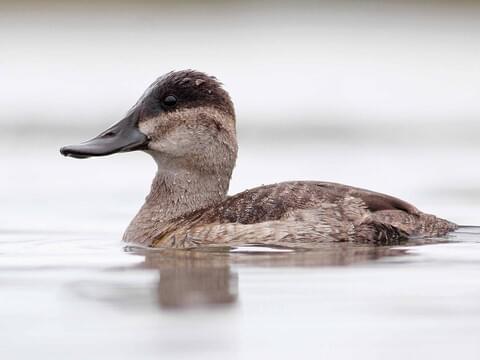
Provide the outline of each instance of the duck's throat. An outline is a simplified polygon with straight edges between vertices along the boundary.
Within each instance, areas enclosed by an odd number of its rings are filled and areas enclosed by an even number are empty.
[[[209,174],[207,175],[180,169],[171,170],[159,169],[153,181],[150,192],[146,199],[145,203],[128,227],[123,237],[123,241],[139,243],[147,246],[162,229],[167,224],[176,218],[180,217],[196,210],[202,209],[220,202],[225,199],[228,189],[230,175],[220,176],[216,174]]]

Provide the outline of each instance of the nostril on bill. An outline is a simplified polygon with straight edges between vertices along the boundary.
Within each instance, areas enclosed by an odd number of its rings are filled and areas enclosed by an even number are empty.
[[[107,138],[112,137],[116,135],[116,133],[112,131],[110,131],[108,132],[103,135],[102,134],[102,138]]]

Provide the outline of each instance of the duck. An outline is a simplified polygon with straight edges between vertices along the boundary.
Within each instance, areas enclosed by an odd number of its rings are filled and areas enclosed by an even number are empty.
[[[454,223],[421,211],[409,203],[392,196],[338,183],[315,181],[290,181],[256,187],[231,196],[227,194],[238,151],[234,105],[229,95],[217,78],[195,70],[182,70],[169,72],[155,80],[121,120],[92,139],[79,144],[63,146],[60,150],[62,155],[77,158],[88,158],[133,151],[143,151],[152,157],[158,168],[145,202],[128,226],[123,236],[125,242],[145,247],[183,249],[213,246],[263,245],[299,248],[310,248],[320,244],[346,242],[357,244],[389,245],[401,243],[413,237],[441,237],[458,228]]]

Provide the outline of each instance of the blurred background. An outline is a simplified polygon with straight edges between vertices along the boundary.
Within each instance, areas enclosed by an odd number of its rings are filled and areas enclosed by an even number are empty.
[[[366,255],[372,261],[363,266],[316,268],[320,263],[301,258],[269,260],[262,264],[234,265],[229,257],[214,271],[200,259],[167,258],[157,262],[124,252],[120,240],[124,229],[142,203],[156,169],[150,157],[138,152],[82,161],[61,157],[58,150],[63,145],[86,140],[120,119],[155,78],[169,71],[190,68],[213,74],[224,83],[236,106],[240,150],[229,193],[266,183],[297,179],[334,181],[384,192],[408,200],[422,209],[462,224],[480,225],[480,1],[387,1],[108,1],[0,1],[0,278],[2,358],[73,358],[157,359],[160,354],[176,358],[266,358],[289,359],[302,353],[330,359],[391,358],[479,359],[479,342],[478,233],[453,235],[454,243],[395,250],[416,255],[373,261],[382,256],[380,249]],[[207,303],[217,296],[226,303],[208,311],[170,312],[164,305]],[[335,253],[325,264],[337,265],[354,263],[346,254],[359,255],[355,246]]]
[[[441,141],[443,136],[475,140],[472,128],[477,126],[480,109],[478,94],[480,79],[480,41],[479,3],[475,1],[261,1],[134,1],[3,1],[0,10],[2,95],[0,99],[0,114],[2,125],[11,130],[23,127],[22,131],[51,133],[51,129],[72,129],[97,126],[120,117],[151,82],[161,74],[174,69],[194,68],[210,73],[223,81],[235,100],[241,130],[270,127],[274,131],[292,129],[303,135],[303,127],[316,131],[333,127],[373,133],[380,128],[395,129],[414,137],[422,136],[422,141]]]
[[[232,183],[232,193],[261,183],[294,179],[314,179],[335,181],[370,188],[404,197],[428,211],[440,213],[462,223],[480,223],[480,216],[472,209],[480,200],[478,157],[480,125],[480,3],[476,1],[207,1],[170,2],[166,1],[4,1],[0,2],[0,135],[7,171],[2,180],[5,189],[21,185],[23,193],[46,203],[73,184],[80,188],[108,183],[131,200],[124,202],[122,224],[133,214],[141,203],[154,170],[150,160],[139,154],[93,160],[88,164],[60,158],[57,151],[60,145],[87,139],[121,118],[154,79],[168,71],[189,68],[204,71],[219,78],[233,97],[237,112],[240,149],[238,165]],[[15,208],[21,200],[3,193],[3,202]],[[52,216],[71,207],[68,201],[51,209]],[[34,177],[36,184],[18,185]],[[127,175],[123,170],[127,163],[131,171]]]
[[[157,76],[172,70],[193,68],[218,76],[232,96],[237,109],[240,147],[239,160],[231,188],[235,192],[266,182],[305,178],[336,181],[375,189],[404,197],[429,211],[440,212],[462,223],[480,223],[480,217],[469,206],[480,202],[478,158],[480,125],[480,3],[476,1],[204,1],[171,2],[167,1],[4,1],[0,2],[0,136],[7,165],[6,189],[33,177],[42,185],[21,187],[35,197],[86,180],[93,187],[100,182],[125,184],[113,170],[91,175],[93,163],[112,169],[135,158],[131,171],[143,180],[128,187],[134,201],[125,206],[123,222],[135,212],[147,190],[153,168],[146,175],[141,169],[153,166],[145,156],[125,155],[122,159],[94,160],[89,165],[59,158],[57,148],[65,143],[85,140],[119,119]],[[70,171],[80,171],[74,178],[65,176]],[[60,208],[51,211],[54,218]],[[25,165],[30,158],[35,165]],[[20,201],[14,197],[12,207]]]

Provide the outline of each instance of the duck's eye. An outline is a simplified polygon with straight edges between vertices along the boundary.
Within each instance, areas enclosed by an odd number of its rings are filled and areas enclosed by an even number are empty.
[[[177,103],[177,99],[176,97],[172,95],[169,95],[164,98],[163,103],[167,106],[171,107],[175,105]]]

